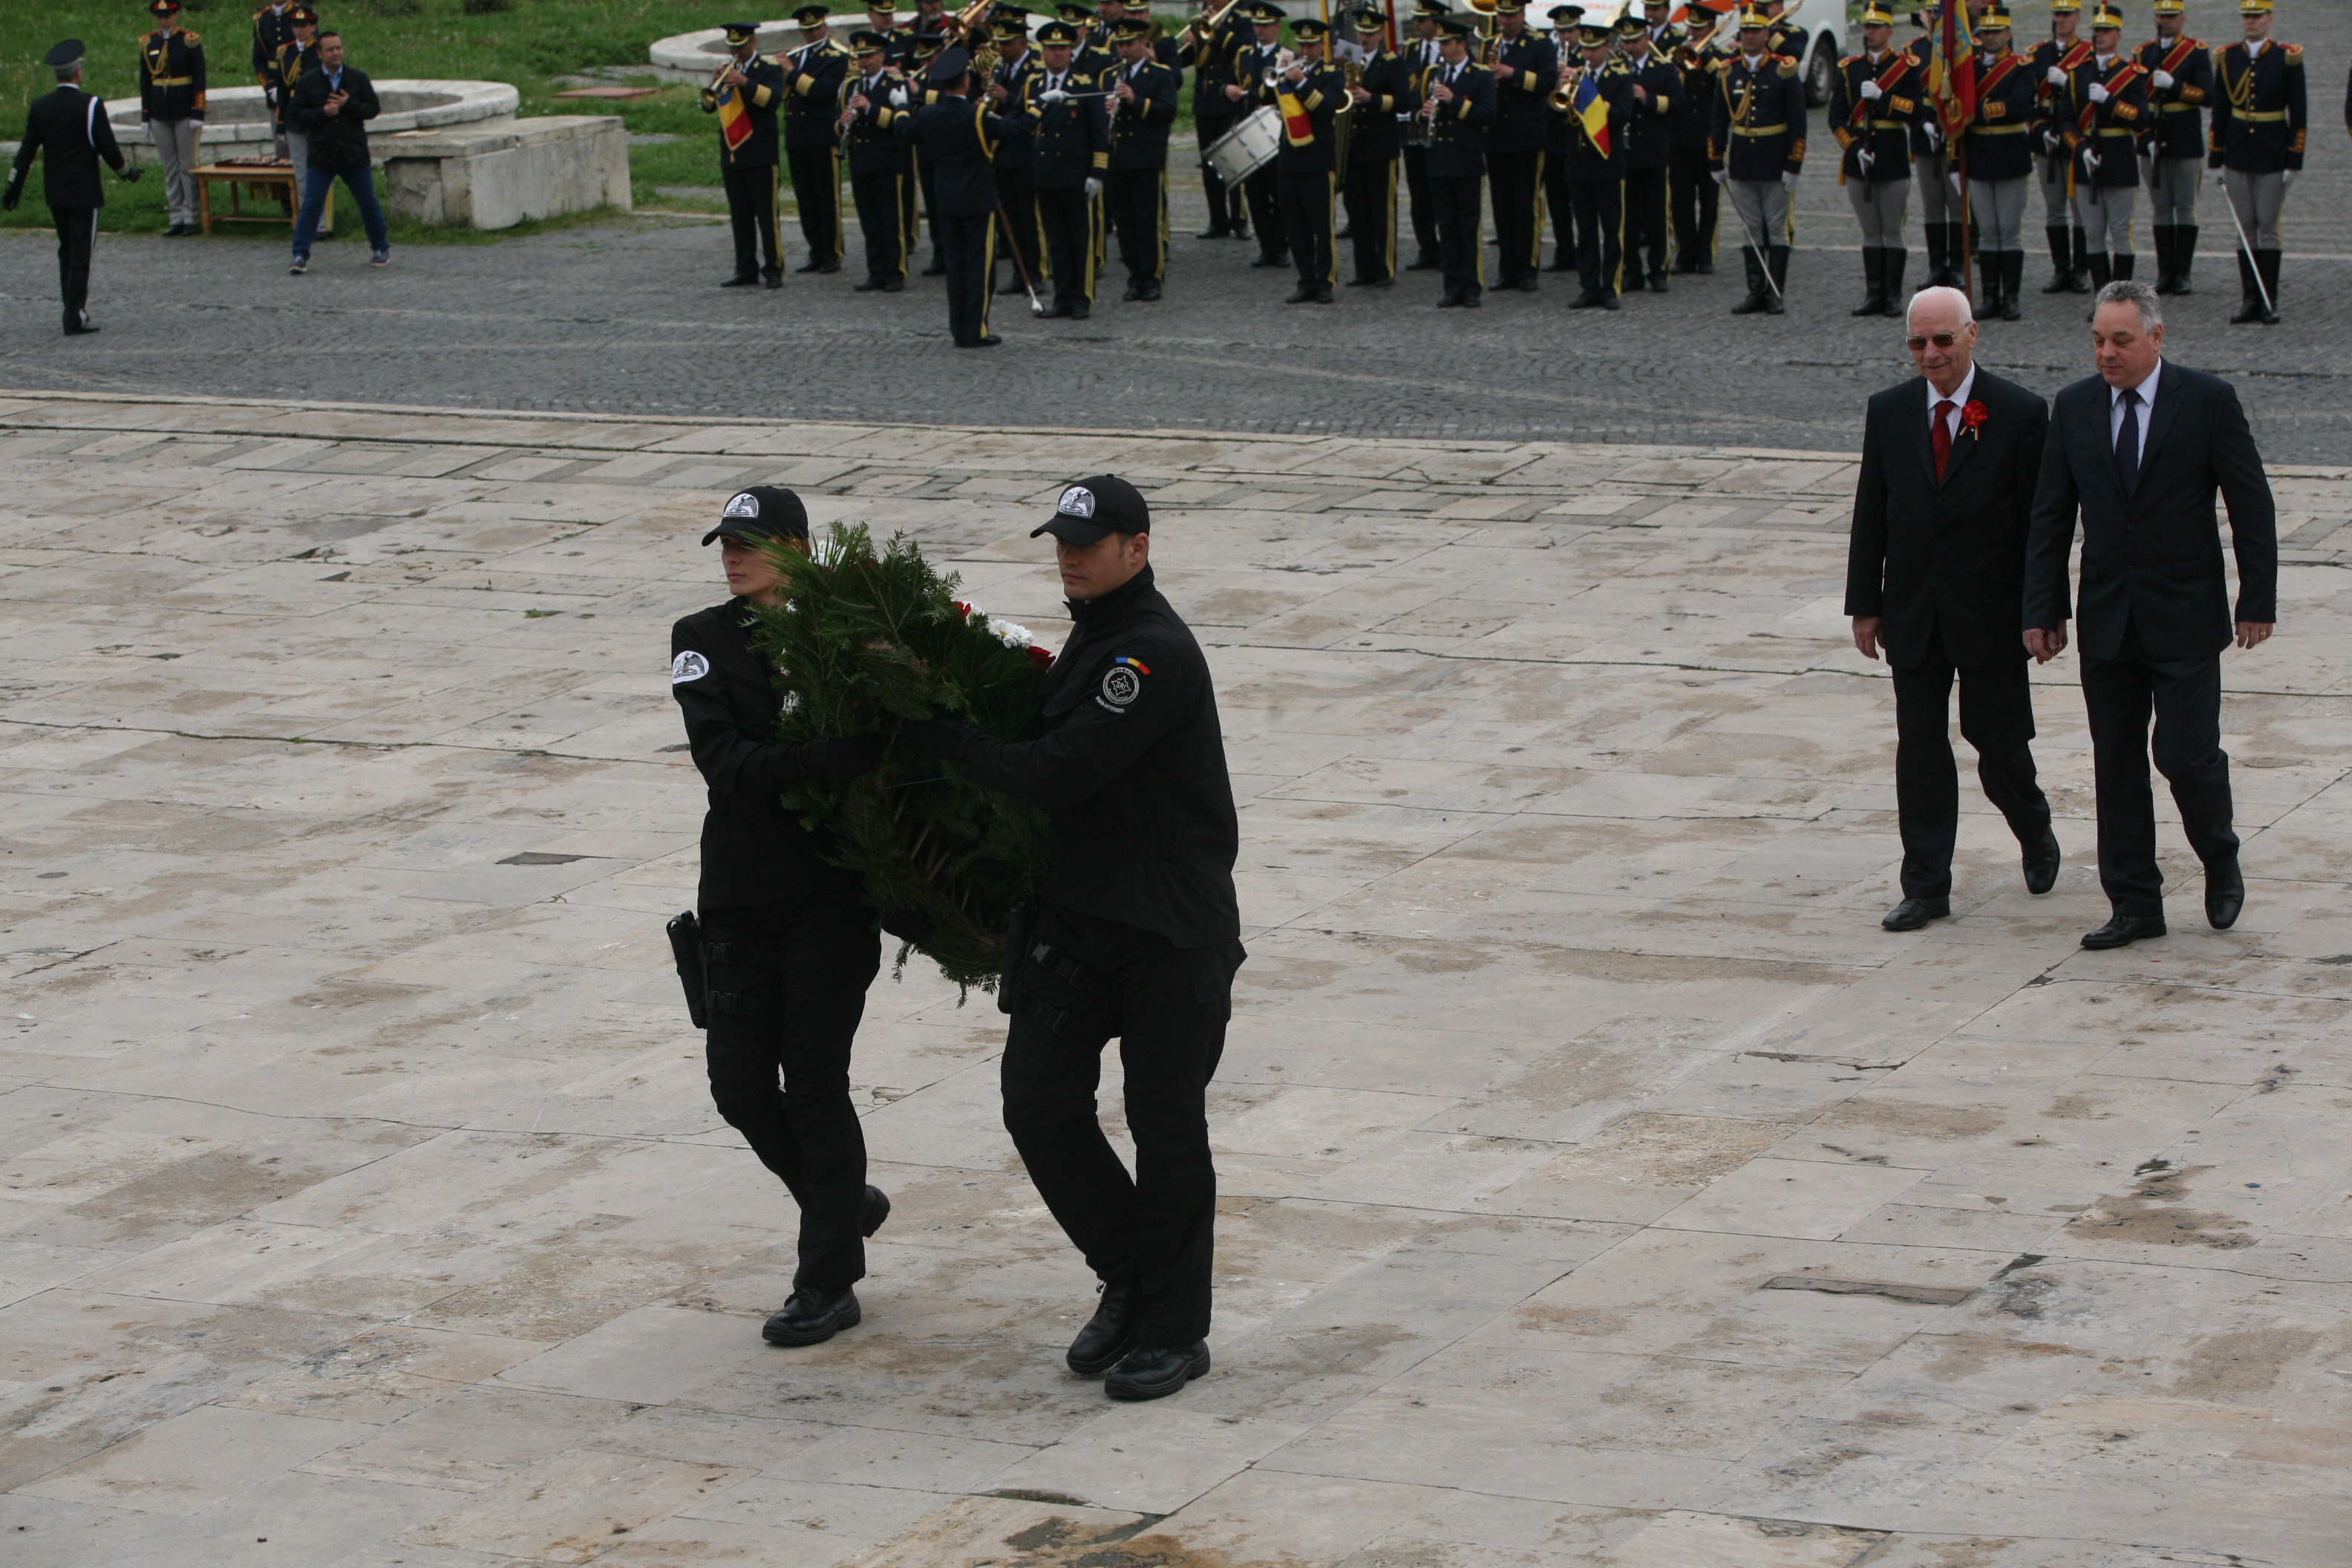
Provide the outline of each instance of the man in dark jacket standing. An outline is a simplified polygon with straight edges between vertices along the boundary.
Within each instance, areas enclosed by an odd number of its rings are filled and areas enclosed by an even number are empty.
[[[866,1146],[849,1091],[849,1061],[867,989],[879,969],[879,937],[854,875],[833,865],[778,797],[793,782],[851,779],[872,768],[881,753],[877,737],[776,743],[778,704],[772,670],[751,644],[752,606],[773,604],[782,581],[765,548],[805,548],[808,524],[801,500],[792,490],[759,486],[733,496],[702,544],[719,540],[730,599],[675,623],[671,689],[681,708],[693,759],[709,787],[697,896],[707,1012],[706,1066],[717,1110],[785,1185],[801,1211],[792,1296],[762,1330],[772,1344],[815,1344],[862,1319],[853,1285],[866,1273],[863,1246],[889,1212],[887,1197],[866,1183]]]
[[[894,122],[898,134],[913,142],[923,164],[932,170],[936,195],[935,225],[945,264],[950,331],[956,347],[991,347],[1003,341],[987,330],[994,232],[999,206],[992,156],[1002,139],[1029,134],[1028,121],[991,113],[985,100],[971,100],[970,56],[961,47],[949,47],[930,66],[927,79],[932,101]]]
[[[1052,669],[1039,740],[1006,742],[945,716],[907,729],[909,740],[967,768],[973,779],[1045,810],[1049,825],[1043,907],[1025,953],[1009,954],[1005,1002],[1013,1015],[1002,1067],[1005,1123],[1042,1196],[1103,1284],[1100,1306],[1066,1357],[1080,1376],[1105,1375],[1111,1397],[1145,1400],[1174,1393],[1207,1371],[1216,1183],[1206,1129],[1205,1089],[1222,1055],[1234,974],[1244,958],[1233,876],[1238,829],[1210,673],[1194,637],[1153,584],[1147,505],[1129,483],[1105,474],[1070,484],[1036,535],[1051,532],[1075,629]],[[1112,1036],[1120,1038],[1127,1121],[1139,1154],[1132,1177],[1103,1134],[1095,1106],[1101,1051]]]
[[[2275,630],[2277,557],[2274,504],[2243,409],[2228,382],[2164,361],[2161,303],[2147,283],[2126,279],[2102,288],[2092,321],[2097,372],[2058,393],[2035,500],[2026,560],[2023,641],[2042,662],[2065,647],[2069,559],[2078,511],[2084,531],[2080,598],[2082,679],[2095,754],[2101,882],[2113,905],[2113,919],[2081,940],[2086,948],[2116,947],[2166,932],[2148,772],[2152,714],[2154,763],[2168,781],[2186,836],[2203,864],[2208,922],[2228,930],[2245,900],[2225,752],[2220,747],[2221,650],[2260,646]],[[2213,501],[2217,489],[2227,502],[2240,586],[2233,627]]]
[[[1153,58],[1148,18],[1124,18],[1110,28],[1110,37],[1119,63],[1101,79],[1110,115],[1110,144],[1105,191],[1105,205],[1128,275],[1127,300],[1148,302],[1161,299],[1167,262],[1166,171],[1170,129],[1177,117],[1181,84],[1177,73]]]
[[[2042,464],[2048,414],[2039,395],[1974,365],[1977,328],[1965,293],[1939,286],[1920,291],[1908,308],[1906,344],[1921,374],[1870,399],[1853,519],[1845,607],[1858,652],[1890,664],[1897,727],[1896,797],[1902,845],[1901,900],[1881,921],[1887,931],[1912,931],[1948,915],[1959,801],[1949,732],[1950,691],[1958,680],[1961,734],[1977,752],[1979,782],[2022,846],[2024,881],[2033,894],[2053,887],[2062,858],[2029,744],[2036,731],[2023,650],[2017,637],[2029,518]]]
[[[1357,28],[1362,58],[1359,81],[1349,89],[1347,165],[1341,187],[1354,256],[1350,286],[1393,287],[1396,273],[1397,189],[1400,144],[1399,120],[1417,107],[1410,68],[1402,56],[1385,49],[1384,14],[1374,6],[1359,6],[1345,13]]]
[[[1494,77],[1469,62],[1471,23],[1450,16],[1440,24],[1440,60],[1423,78],[1419,112],[1429,138],[1423,160],[1439,246],[1444,288],[1439,308],[1480,308],[1484,286],[1481,210],[1486,167],[1486,132],[1497,115]]]
[[[374,191],[366,122],[381,112],[377,94],[366,73],[345,64],[343,40],[331,28],[317,34],[318,64],[296,84],[289,118],[307,133],[310,177],[307,178],[293,241],[292,275],[306,273],[324,204],[336,178],[341,178],[359,207],[371,249],[371,264],[381,268],[389,262],[388,229]]]
[[[17,206],[31,162],[45,152],[45,194],[58,236],[58,258],[65,334],[81,335],[97,331],[85,309],[98,216],[105,203],[100,168],[101,161],[127,182],[138,180],[141,171],[126,164],[100,100],[81,89],[84,47],[79,39],[68,39],[54,47],[44,58],[59,85],[32,104],[0,205],[11,212]]]

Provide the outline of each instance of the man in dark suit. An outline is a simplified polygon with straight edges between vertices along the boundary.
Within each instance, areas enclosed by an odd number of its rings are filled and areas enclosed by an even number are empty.
[[[904,188],[909,174],[909,152],[894,129],[897,120],[911,113],[912,90],[906,78],[887,63],[890,41],[887,35],[863,28],[853,34],[851,45],[857,64],[855,73],[845,79],[845,105],[842,112],[852,190],[865,240],[866,276],[854,291],[901,292],[907,268],[908,243],[902,226]]]
[[[58,258],[65,334],[81,335],[100,330],[89,322],[85,307],[98,216],[105,203],[100,168],[101,161],[126,181],[137,181],[141,171],[126,164],[100,100],[81,89],[84,47],[79,39],[68,39],[54,47],[44,58],[58,84],[51,93],[33,101],[0,205],[11,212],[17,206],[31,162],[45,152],[45,195],[58,237]]]
[[[992,347],[1003,341],[988,330],[993,232],[999,208],[992,154],[1002,138],[1028,135],[1027,120],[1001,117],[971,99],[971,58],[961,47],[950,47],[931,65],[927,79],[933,100],[894,123],[900,135],[915,144],[919,156],[935,171],[936,217],[943,255],[950,333],[957,347]]]
[[[1979,783],[2020,841],[2027,889],[2039,895],[2053,886],[2062,856],[2029,745],[2036,731],[2023,650],[2017,638],[2028,524],[2042,464],[2048,414],[2040,396],[1973,364],[1977,331],[1965,293],[1934,287],[1914,297],[1907,316],[1907,345],[1921,374],[1871,398],[1853,518],[1846,603],[1857,650],[1874,660],[1883,649],[1891,669],[1897,724],[1896,785],[1903,899],[1881,921],[1887,931],[1911,931],[1948,916],[1959,799],[1948,731],[1950,691],[1958,679],[1961,734],[1977,750]]]
[[[2160,358],[2164,338],[2160,301],[2146,281],[2116,280],[2100,290],[2092,324],[2098,373],[2062,389],[2056,399],[2033,509],[2024,578],[2024,645],[2042,662],[2065,647],[2069,610],[2067,568],[2078,513],[2084,531],[2080,596],[2082,678],[2095,763],[2101,884],[2110,898],[2114,918],[2081,940],[2086,948],[2113,948],[2166,932],[2148,772],[2149,724],[2154,716],[2153,759],[2168,782],[2185,833],[2205,868],[2205,904],[2210,924],[2227,930],[2243,907],[2226,754],[2220,747],[2220,651],[2231,644],[2233,631],[2213,503],[2217,489],[2227,502],[2240,583],[2233,640],[2245,649],[2265,641],[2275,628],[2276,541],[2274,502],[2235,389],[2220,379]]]

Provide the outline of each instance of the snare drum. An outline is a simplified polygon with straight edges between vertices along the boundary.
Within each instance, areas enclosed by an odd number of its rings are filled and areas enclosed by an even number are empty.
[[[1279,110],[1271,105],[1260,108],[1208,147],[1205,158],[1228,185],[1243,183],[1274,161],[1282,142],[1282,120]]]

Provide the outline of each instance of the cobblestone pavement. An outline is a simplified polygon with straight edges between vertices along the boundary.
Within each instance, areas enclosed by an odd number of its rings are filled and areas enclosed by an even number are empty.
[[[1248,268],[1253,247],[1191,238],[1205,219],[1191,173],[1180,174],[1168,298],[1157,304],[1120,304],[1117,281],[1090,322],[1034,321],[1019,298],[995,301],[1005,346],[984,353],[950,350],[938,280],[915,279],[901,297],[853,294],[856,266],[833,278],[793,277],[782,292],[717,290],[730,265],[724,225],[649,218],[484,246],[402,247],[389,271],[372,275],[353,244],[327,245],[308,279],[283,276],[281,241],[106,239],[93,308],[109,331],[68,342],[55,336],[53,246],[32,234],[0,237],[0,385],[464,406],[1086,429],[1156,429],[1735,445],[1852,450],[1865,395],[1907,372],[1897,323],[1848,318],[1862,291],[1851,216],[1821,135],[1805,179],[1788,317],[1733,320],[1725,313],[1740,294],[1736,238],[1727,238],[1718,274],[1628,300],[1622,313],[1570,312],[1568,277],[1548,274],[1539,295],[1491,296],[1484,310],[1437,312],[1431,274],[1410,274],[1392,290],[1341,289],[1336,307],[1284,306],[1292,275]],[[2337,461],[2351,447],[2352,181],[2334,97],[2352,40],[2352,5],[2282,16],[2281,32],[2313,43],[2314,166],[2290,196],[2284,328],[2226,327],[2238,300],[2225,221],[2208,188],[2199,294],[2171,307],[2174,356],[2239,380],[2267,455],[2284,461]],[[1987,327],[1988,363],[2047,393],[2086,370],[2082,300],[2029,292],[2022,323]],[[2200,0],[2194,25],[2207,39],[2235,36],[2224,5]]]
[[[2056,892],[2026,896],[2000,820],[1967,790],[1955,921],[1892,937],[1891,703],[1840,617],[1845,458],[1581,445],[940,432],[918,454],[897,428],[24,398],[0,400],[0,1490],[10,1568],[158,1562],[429,1568],[722,1563],[882,1568],[2132,1568],[2221,1562],[2337,1568],[2348,1482],[2352,954],[2352,633],[2336,574],[2352,565],[2352,468],[2282,470],[2282,636],[2224,667],[2252,898],[2242,923],[2094,955],[2089,770],[2069,658],[2041,673],[2042,756],[2070,856]],[[989,606],[1060,637],[1052,578],[1026,529],[1068,473],[1129,473],[1154,497],[1166,584],[1209,646],[1237,776],[1250,956],[1211,1113],[1223,1176],[1216,1372],[1175,1400],[1114,1409],[1057,1359],[1094,1298],[996,1125],[997,1018],[913,966],[874,987],[854,1073],[891,1221],[875,1240],[864,1327],[800,1352],[759,1342],[791,1267],[777,1186],[713,1115],[658,928],[690,900],[700,797],[662,678],[668,620],[715,597],[697,537],[730,489],[762,478],[800,487],[816,516],[910,530]]]

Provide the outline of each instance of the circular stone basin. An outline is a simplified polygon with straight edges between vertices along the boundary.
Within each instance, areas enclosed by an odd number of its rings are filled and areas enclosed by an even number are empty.
[[[520,91],[510,84],[488,81],[410,79],[379,79],[375,85],[382,108],[378,117],[367,122],[372,139],[400,132],[512,119],[520,106]],[[265,92],[258,85],[215,89],[209,93],[201,148],[203,158],[268,156],[274,140]],[[134,98],[106,101],[107,114],[126,153],[150,163],[156,162],[152,146],[140,126],[140,100]]]

